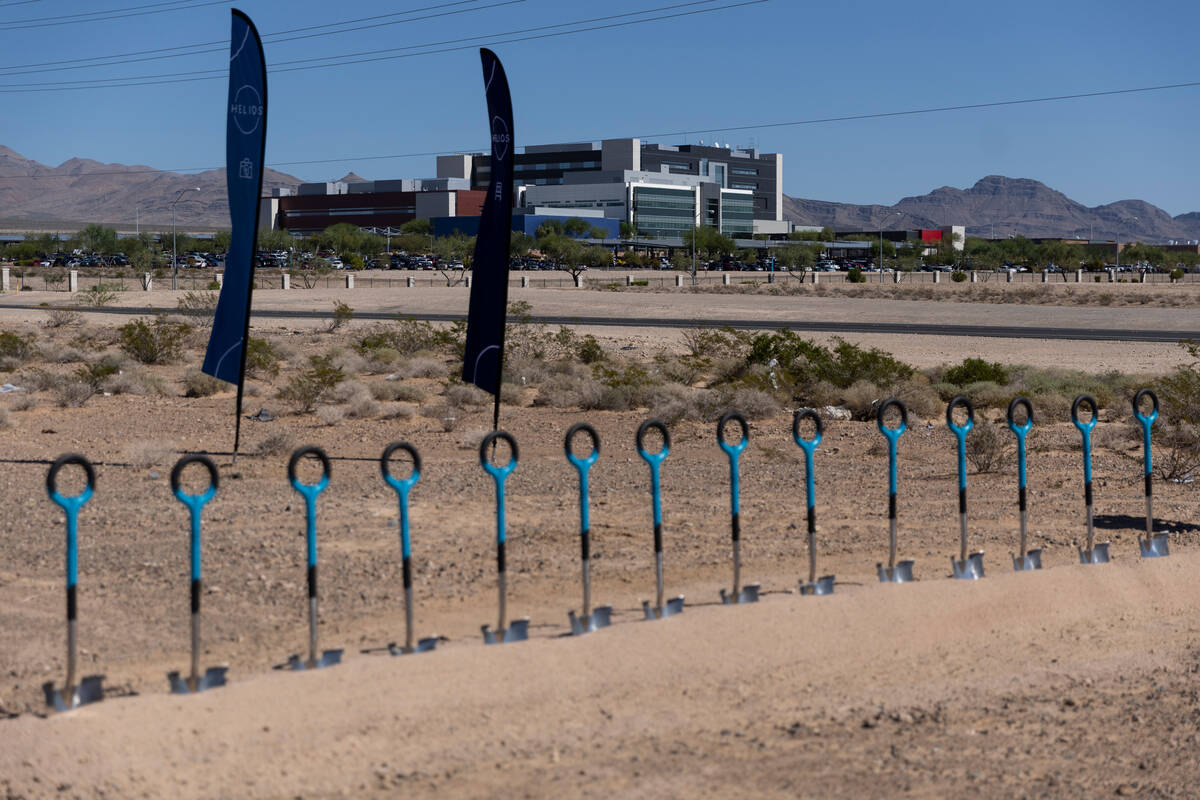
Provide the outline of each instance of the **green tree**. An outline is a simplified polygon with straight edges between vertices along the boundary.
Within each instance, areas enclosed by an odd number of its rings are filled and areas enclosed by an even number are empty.
[[[638,237],[638,231],[635,225],[627,221],[621,221],[619,228],[619,235],[621,239],[634,239]]]
[[[117,234],[116,230],[97,224],[90,224],[76,235],[88,252],[99,254],[108,254],[116,252]]]
[[[513,231],[510,237],[510,245],[509,252],[510,258],[523,258],[528,256],[530,252],[536,245],[536,238],[521,231]]]
[[[430,219],[414,219],[401,225],[401,230],[403,234],[419,235],[429,237],[432,233],[432,227]]]
[[[694,244],[697,254],[707,259],[730,255],[735,251],[736,247],[732,239],[721,234],[714,227],[702,226],[684,232],[682,238],[685,249],[690,249]]]

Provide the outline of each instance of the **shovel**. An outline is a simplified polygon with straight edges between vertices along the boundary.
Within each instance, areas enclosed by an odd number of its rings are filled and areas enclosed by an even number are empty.
[[[190,561],[191,571],[190,592],[191,656],[190,675],[185,680],[178,671],[169,672],[167,676],[172,694],[190,694],[225,685],[227,667],[210,667],[202,676],[199,669],[200,647],[200,603],[202,585],[201,538],[201,522],[202,508],[218,494],[219,478],[217,467],[208,456],[194,454],[185,456],[176,463],[170,475],[171,488],[176,497],[189,509],[191,521],[190,544]],[[182,473],[186,467],[194,463],[202,464],[209,473],[210,485],[206,491],[199,495],[192,495],[185,492],[181,484]]]
[[[743,588],[740,583],[741,565],[740,540],[740,510],[739,459],[748,444],[749,432],[748,424],[743,415],[735,411],[724,413],[717,424],[717,437],[719,446],[728,455],[730,470],[731,506],[731,530],[733,561],[733,590],[728,595],[724,589],[719,590],[721,599],[725,605],[758,602],[759,584],[748,584]],[[726,441],[725,428],[730,421],[736,421],[741,429],[740,441],[732,445]]]
[[[1098,407],[1096,402],[1090,395],[1078,395],[1073,402],[1071,410],[1071,419],[1076,428],[1080,431],[1082,439],[1087,535],[1087,548],[1078,548],[1081,564],[1097,564],[1109,562],[1109,542],[1095,543],[1094,536],[1092,478],[1091,457],[1091,433],[1098,421]],[[1078,412],[1081,405],[1086,405],[1090,410],[1090,419],[1085,423],[1080,421]]]
[[[1041,549],[1027,550],[1027,482],[1026,459],[1026,438],[1034,424],[1034,413],[1031,401],[1024,397],[1016,397],[1010,402],[1007,412],[1007,425],[1017,438],[1018,480],[1019,493],[1018,497],[1020,528],[1019,554],[1012,556],[1014,571],[1027,571],[1041,569]],[[1025,409],[1025,421],[1021,424],[1016,424],[1016,410],[1021,407]]]
[[[1153,531],[1153,501],[1152,478],[1151,427],[1159,415],[1159,402],[1155,393],[1147,388],[1137,392],[1133,400],[1133,411],[1143,430],[1144,478],[1146,513],[1146,539],[1139,538],[1140,555],[1145,558],[1169,556],[1168,532],[1156,534]],[[1141,402],[1144,397],[1150,398],[1153,407],[1150,415],[1144,415],[1141,410]]]
[[[823,437],[823,424],[819,414],[814,409],[805,409],[794,412],[792,431],[794,442],[805,452],[805,463],[808,547],[809,551],[809,566],[808,581],[800,584],[801,595],[826,595],[834,592],[835,575],[816,576],[817,564],[815,506],[815,486],[813,460],[815,450]],[[806,419],[811,420],[815,427],[812,439],[804,439],[800,432],[801,423]]]
[[[889,474],[889,560],[887,568],[877,562],[877,572],[880,582],[900,583],[913,581],[913,559],[896,563],[897,547],[897,445],[899,437],[907,430],[907,408],[901,400],[893,397],[883,402],[879,407],[877,413],[877,426],[888,442]],[[892,428],[886,425],[884,419],[887,410],[893,406],[898,409],[901,417],[899,426]]]
[[[506,550],[505,482],[509,474],[516,468],[518,459],[518,447],[515,438],[506,431],[498,430],[488,434],[480,444],[480,464],[492,477],[496,486],[497,555],[499,606],[499,624],[494,632],[489,624],[481,627],[485,644],[493,644],[523,641],[528,638],[529,618],[513,621],[511,626],[507,625],[506,590]],[[489,456],[489,448],[493,448],[497,440],[504,440],[510,447],[510,460],[504,465],[499,467],[491,463]]]
[[[93,465],[83,455],[67,454],[58,458],[52,465],[47,475],[46,484],[49,498],[64,510],[66,517],[66,591],[67,613],[67,676],[62,688],[57,690],[51,681],[43,685],[47,705],[60,712],[103,700],[103,675],[85,676],[77,686],[75,682],[77,659],[77,521],[80,508],[93,496],[96,481]],[[79,495],[68,497],[59,494],[57,487],[57,476],[62,467],[69,464],[80,465],[86,472],[86,487]]]
[[[577,616],[573,610],[568,612],[572,634],[578,636],[611,625],[612,606],[600,606],[593,609],[591,605],[590,564],[590,533],[588,472],[599,456],[600,446],[598,435],[594,428],[586,423],[577,423],[567,431],[564,444],[567,459],[579,474],[581,564],[582,570],[583,603],[581,616]],[[575,436],[582,432],[591,438],[592,450],[586,458],[575,456],[572,445]]]
[[[437,637],[422,638],[414,643],[414,607],[410,558],[409,513],[408,493],[420,478],[421,460],[416,448],[406,442],[396,442],[387,446],[381,455],[380,466],[383,479],[398,495],[402,557],[402,577],[405,600],[406,633],[404,646],[400,647],[395,643],[388,643],[388,650],[393,656],[430,651],[436,647]],[[405,479],[397,479],[390,473],[390,460],[397,451],[404,451],[412,458],[412,473]]]
[[[984,577],[983,552],[976,552],[968,555],[967,490],[965,444],[966,436],[974,425],[974,416],[973,405],[967,397],[958,394],[949,402],[946,412],[946,423],[957,439],[957,451],[960,534],[960,559],[951,559],[954,577],[958,579],[975,580]],[[964,425],[958,425],[954,420],[954,409],[960,406],[965,407],[968,419]]]
[[[324,450],[317,446],[305,446],[294,451],[288,463],[288,477],[292,487],[304,497],[306,508],[307,585],[309,606],[309,658],[303,661],[299,655],[289,656],[288,666],[295,671],[323,668],[339,664],[344,650],[325,650],[318,657],[318,604],[317,571],[316,507],[317,497],[329,486],[331,470],[330,461]],[[311,454],[321,462],[323,474],[316,484],[305,484],[297,477],[297,467],[300,461]]]
[[[639,427],[636,434],[636,444],[639,455],[649,465],[651,476],[651,489],[653,513],[656,575],[656,605],[651,607],[649,601],[643,601],[643,608],[646,622],[682,613],[684,604],[684,596],[680,595],[664,603],[662,528],[660,477],[660,466],[669,454],[670,438],[666,425],[661,420],[651,419],[643,422]],[[658,430],[662,438],[662,449],[656,453],[649,453],[644,446],[645,433],[651,429]]]

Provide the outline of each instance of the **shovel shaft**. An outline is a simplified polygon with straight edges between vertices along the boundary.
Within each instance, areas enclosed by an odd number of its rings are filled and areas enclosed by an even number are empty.
[[[77,650],[77,625],[75,613],[76,604],[74,587],[69,587],[68,592],[68,615],[67,638],[67,672],[66,681],[62,693],[65,700],[69,703],[75,683]]]
[[[413,593],[411,584],[407,584],[404,588],[405,600],[405,617],[406,621],[405,648],[405,652],[412,652],[414,644],[414,622],[413,618],[414,614]],[[407,568],[407,561],[405,565]]]
[[[1147,476],[1147,491],[1145,499],[1146,509],[1146,529],[1147,539],[1152,538],[1153,534],[1153,513],[1152,506],[1153,502],[1152,495],[1149,490],[1149,476]]]
[[[897,500],[895,492],[889,494],[889,568],[895,567],[897,551],[897,521],[896,514]]]
[[[1086,512],[1087,534],[1087,548],[1089,551],[1093,549],[1094,535],[1093,505],[1092,483],[1090,477],[1085,483],[1085,498]]]
[[[310,660],[316,662],[318,655],[318,605],[317,582],[317,568],[315,564],[309,566],[307,575],[309,607],[309,646]]]
[[[582,607],[582,612],[585,619],[590,617],[591,609],[590,567],[590,560],[585,551],[582,561],[583,606]],[[586,543],[586,536],[584,540]]]
[[[1020,495],[1021,500],[1019,513],[1020,525],[1020,541],[1019,552],[1022,557],[1026,556],[1027,548],[1027,513],[1025,501],[1025,491],[1022,487]]]
[[[658,549],[655,554],[656,572],[656,607],[660,609],[663,608],[664,596],[663,565],[663,558],[661,549]]]
[[[192,650],[191,665],[191,676],[193,680],[197,679],[199,674],[200,634],[200,605],[201,579],[194,579],[191,583],[190,589],[191,597],[191,646]]]
[[[810,505],[807,510],[807,526],[809,557],[809,583],[815,583],[817,558],[816,553],[816,531],[815,508]]]
[[[733,592],[736,597],[740,592],[740,578],[741,566],[740,539],[735,537],[733,541]],[[736,531],[737,523],[737,515],[734,515],[734,528]]]
[[[507,586],[506,571],[504,567],[504,546],[502,542],[498,549],[499,570],[498,575],[498,606],[499,610],[498,631],[501,635],[506,629],[507,614],[506,601],[506,593]]]
[[[960,540],[960,560],[965,560],[967,556],[967,532],[968,528],[967,515],[966,488],[960,488],[959,493]]]

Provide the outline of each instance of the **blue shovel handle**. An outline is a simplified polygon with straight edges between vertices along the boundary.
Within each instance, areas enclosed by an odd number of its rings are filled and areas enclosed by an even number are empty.
[[[170,485],[174,495],[190,510],[191,524],[190,552],[191,556],[191,577],[194,582],[201,579],[201,516],[204,505],[214,498],[217,493],[219,485],[218,469],[212,460],[206,455],[192,454],[183,457],[177,461],[170,474]],[[206,491],[198,495],[192,495],[185,492],[181,484],[182,474],[185,468],[194,463],[202,464],[207,470],[210,478],[210,484]]]
[[[1159,401],[1155,393],[1149,389],[1142,389],[1135,394],[1132,402],[1134,415],[1141,425],[1143,430],[1144,466],[1144,474],[1148,476],[1152,474],[1151,447],[1151,428],[1159,415]],[[1143,397],[1149,397],[1153,405],[1152,412],[1148,415],[1143,415],[1140,408]]]
[[[660,481],[660,466],[669,454],[670,446],[670,437],[666,424],[654,418],[643,422],[636,431],[636,444],[639,456],[650,465],[651,477],[651,489],[653,505],[653,519],[656,529],[660,528],[662,523]],[[649,453],[644,446],[645,433],[652,429],[658,430],[663,440],[662,449],[656,453]]]
[[[49,498],[64,510],[66,517],[66,559],[67,587],[69,592],[77,585],[77,519],[80,508],[93,496],[96,479],[94,467],[86,457],[78,454],[64,454],[53,463],[47,474],[46,484]],[[85,471],[87,483],[85,489],[78,495],[68,497],[59,493],[57,487],[57,477],[60,470],[68,464],[80,465]]]
[[[889,440],[889,494],[894,496],[897,492],[897,443],[899,438],[907,429],[907,406],[899,399],[894,397],[886,400],[879,406],[877,413],[877,426],[880,432]],[[887,426],[884,421],[887,410],[894,406],[899,409],[901,416],[901,422],[897,427],[893,428]]]
[[[1018,445],[1017,449],[1018,457],[1019,488],[1023,489],[1027,486],[1026,469],[1026,438],[1034,425],[1034,410],[1030,400],[1022,396],[1017,396],[1010,402],[1007,412],[1007,425],[1016,437]],[[1024,406],[1026,413],[1026,418],[1023,424],[1016,424],[1016,410]]]
[[[410,558],[410,545],[408,503],[409,492],[419,480],[422,466],[421,459],[415,447],[406,442],[394,442],[386,447],[380,458],[380,468],[383,479],[398,495],[402,548],[402,558],[406,560]],[[407,478],[399,479],[392,475],[390,469],[390,460],[397,451],[405,451],[412,460],[412,472]]]
[[[814,451],[821,441],[823,436],[823,424],[820,416],[814,409],[804,409],[796,411],[793,418],[792,433],[794,441],[805,452],[806,478],[806,493],[807,507],[812,510],[815,500],[815,485],[813,471],[813,461]],[[806,419],[812,420],[815,426],[815,431],[812,439],[804,439],[800,432],[800,425]]]
[[[1091,455],[1091,444],[1090,435],[1098,420],[1098,406],[1094,398],[1083,393],[1074,399],[1071,409],[1071,418],[1074,425],[1081,432],[1083,454],[1085,483],[1090,484],[1092,480]],[[1087,405],[1091,414],[1090,419],[1085,423],[1081,422],[1078,415],[1080,405]]]
[[[589,423],[577,423],[569,428],[565,436],[564,445],[566,458],[578,472],[580,481],[580,504],[581,534],[586,535],[590,530],[589,506],[588,473],[590,469],[597,461],[600,451],[600,442],[597,432]],[[578,433],[585,433],[590,437],[592,449],[589,455],[583,458],[578,457],[573,451],[573,442]]]
[[[497,545],[503,545],[506,541],[505,494],[505,481],[510,473],[516,468],[519,455],[517,442],[513,436],[504,430],[497,430],[488,434],[481,443],[479,452],[481,466],[492,476],[495,483],[497,496]],[[497,466],[490,462],[489,450],[496,440],[503,440],[509,445],[511,453],[509,461],[505,465]]]
[[[743,415],[736,411],[728,411],[720,419],[717,426],[717,438],[719,445],[729,458],[730,470],[731,500],[731,514],[739,515],[740,505],[739,464],[740,455],[747,448],[749,437],[749,426]],[[741,439],[735,444],[730,444],[725,437],[725,428],[730,421],[737,422],[741,430]]]
[[[305,446],[294,451],[288,463],[287,471],[289,480],[293,488],[305,498],[306,510],[307,562],[309,568],[315,567],[317,562],[316,531],[316,498],[329,486],[331,470],[330,459],[321,447],[315,446]],[[297,467],[300,461],[310,455],[316,457],[321,463],[323,472],[319,481],[314,484],[307,484],[300,481],[297,475]]]
[[[960,491],[966,489],[966,468],[965,445],[966,436],[974,426],[974,412],[972,402],[965,395],[957,395],[948,403],[946,411],[946,421],[949,428],[957,438],[957,449],[959,484]],[[961,426],[955,423],[953,415],[955,409],[960,406],[965,407],[967,412],[967,422]]]

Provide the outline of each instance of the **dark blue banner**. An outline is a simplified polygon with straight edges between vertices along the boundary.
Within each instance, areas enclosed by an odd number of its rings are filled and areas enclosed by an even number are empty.
[[[512,104],[506,75],[497,56],[489,49],[480,49],[491,137],[491,179],[481,216],[472,266],[472,279],[462,380],[496,395],[498,404],[503,359],[508,283],[508,271],[513,199],[512,188],[514,142]]]
[[[202,368],[203,373],[239,386],[239,422],[240,418],[240,392],[245,360],[245,343],[248,337],[259,209],[264,165],[267,106],[266,70],[261,42],[253,24],[245,14],[234,8],[232,15],[229,88],[227,109],[226,166],[227,190],[232,226],[232,235],[225,265],[224,280],[215,313],[210,340]]]

